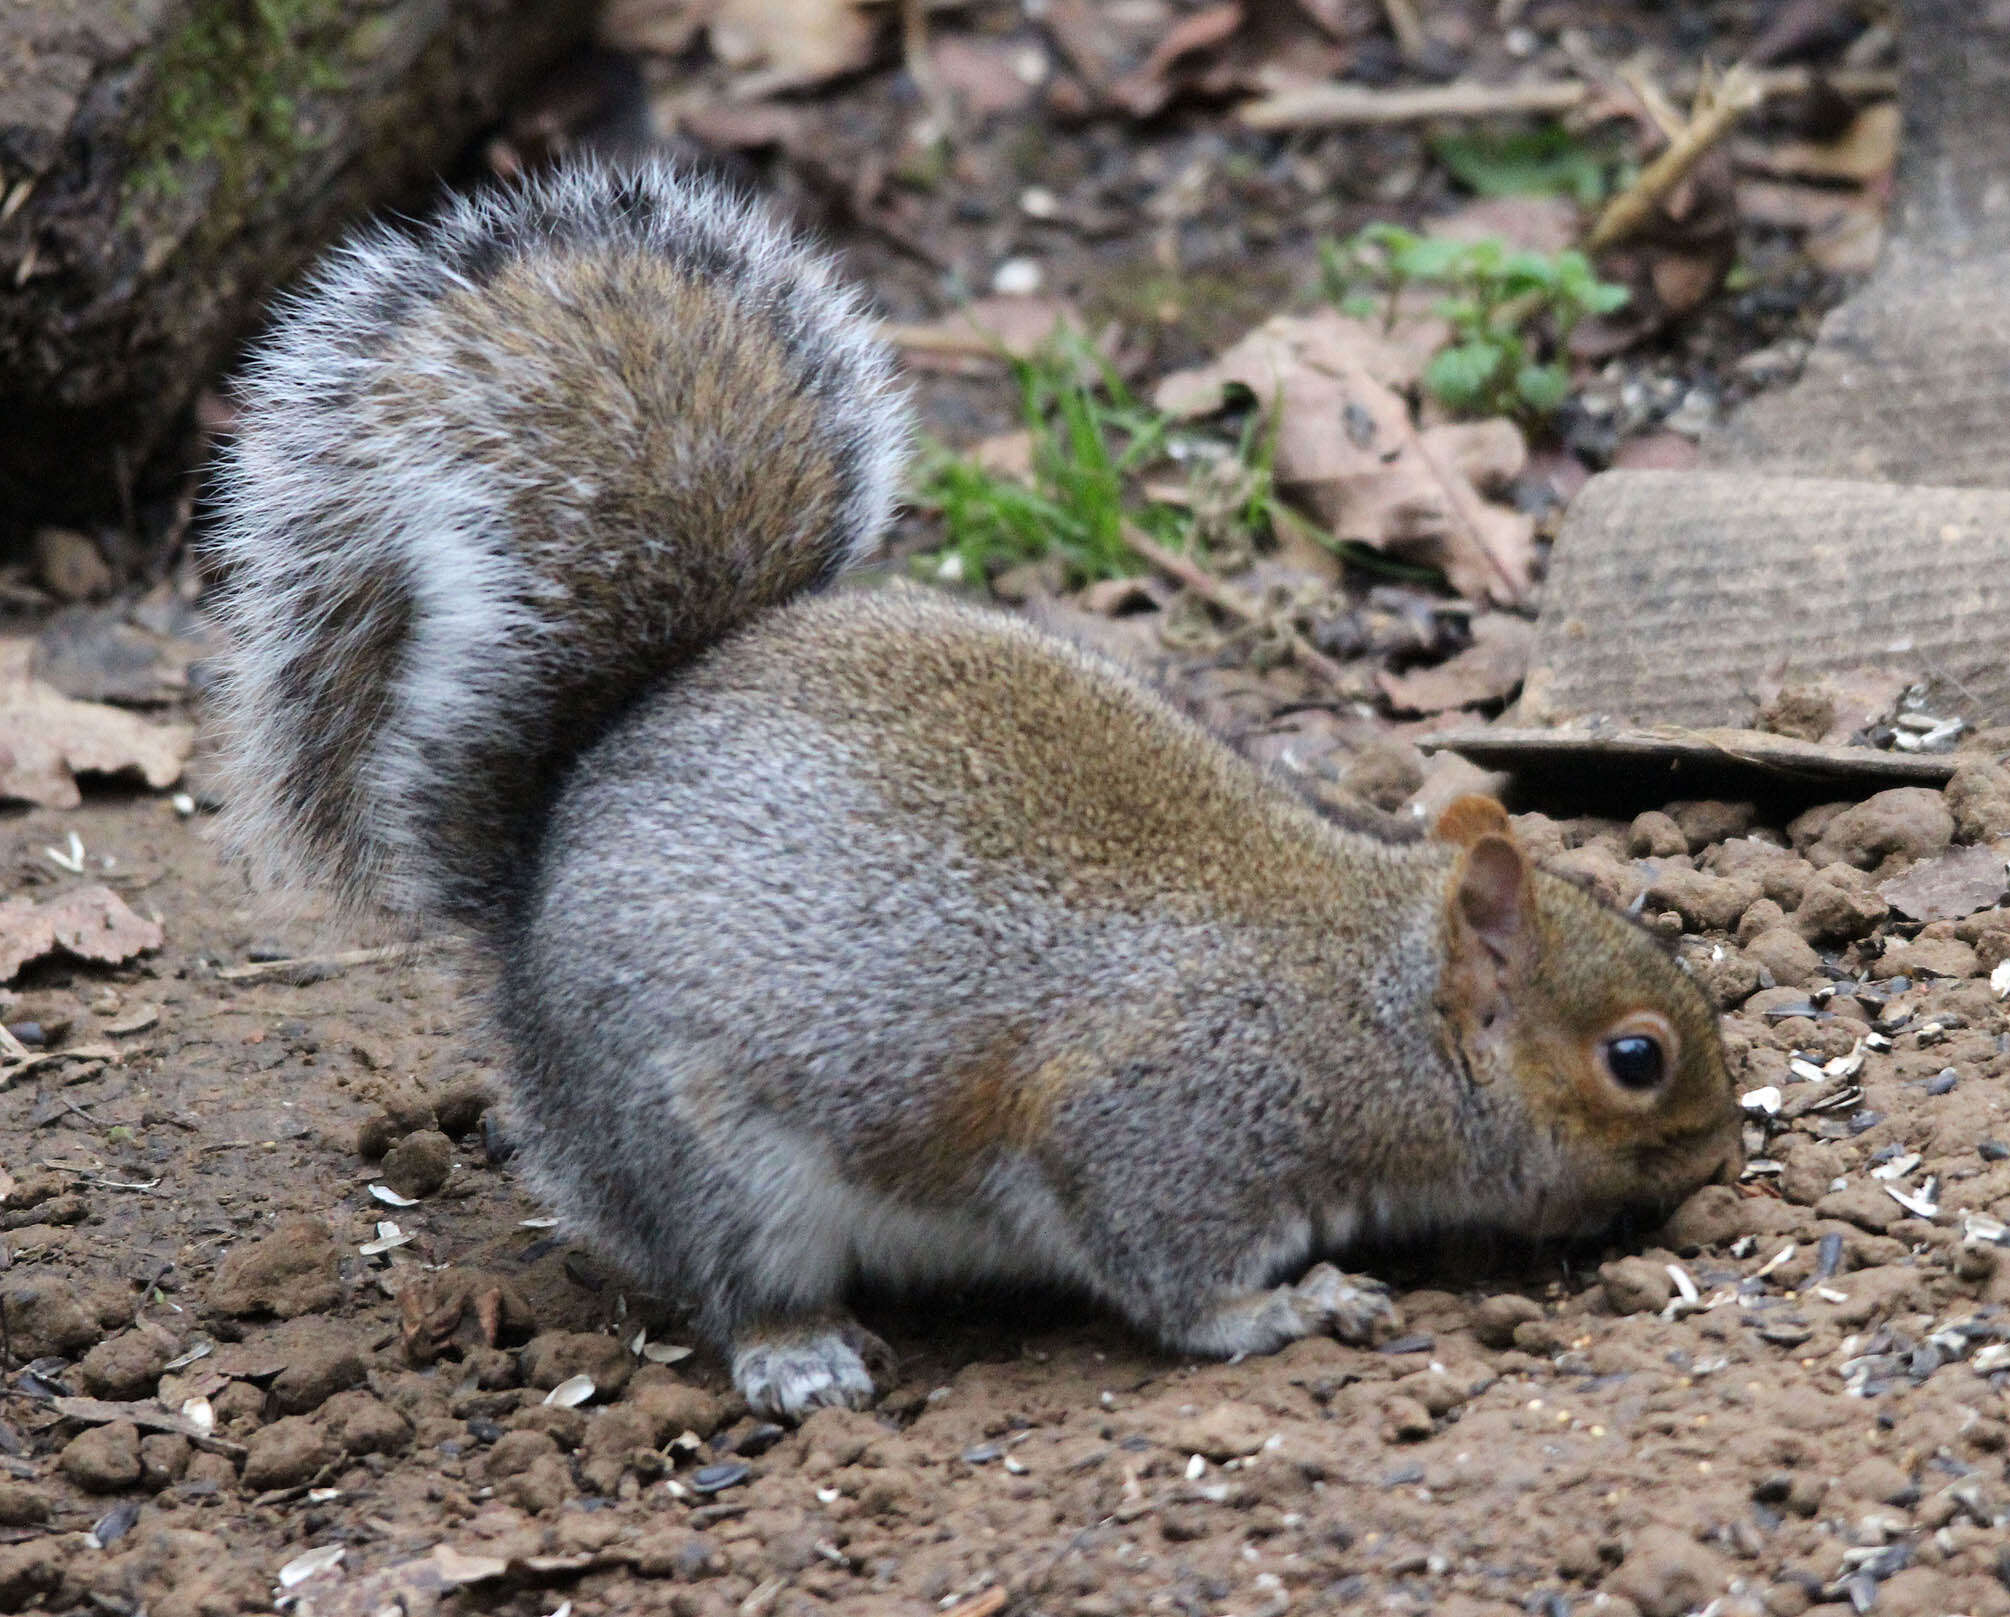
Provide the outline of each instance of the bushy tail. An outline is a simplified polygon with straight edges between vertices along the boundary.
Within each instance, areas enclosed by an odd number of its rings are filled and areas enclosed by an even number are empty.
[[[227,835],[270,876],[321,881],[352,909],[492,922],[522,869],[526,833],[558,772],[626,702],[764,608],[822,584],[874,545],[890,510],[907,425],[886,358],[827,262],[718,187],[653,166],[623,172],[589,165],[456,205],[416,234],[370,233],[338,252],[285,308],[242,380],[240,429],[223,456],[213,559],[225,578],[217,609],[230,644],[219,689],[227,774]]]

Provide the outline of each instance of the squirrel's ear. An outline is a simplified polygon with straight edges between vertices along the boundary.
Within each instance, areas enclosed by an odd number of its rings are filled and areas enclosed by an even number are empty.
[[[1472,935],[1497,962],[1506,963],[1525,959],[1533,936],[1533,892],[1526,858],[1518,844],[1506,835],[1491,832],[1479,835],[1468,844],[1457,868],[1454,899],[1460,916]],[[1481,803],[1489,800],[1466,798],[1460,802]]]
[[[1482,837],[1492,835],[1512,839],[1512,830],[1506,811],[1496,799],[1475,794],[1467,794],[1454,799],[1439,816],[1433,827],[1432,836],[1435,840],[1459,846],[1470,847]]]

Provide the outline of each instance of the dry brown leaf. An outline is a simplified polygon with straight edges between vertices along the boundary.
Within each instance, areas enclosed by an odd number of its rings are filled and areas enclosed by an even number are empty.
[[[74,774],[137,772],[151,788],[166,788],[179,779],[194,742],[193,727],[183,724],[155,724],[114,708],[66,698],[30,674],[34,642],[23,639],[0,639],[0,798],[20,799],[50,808],[73,808],[82,800]]]
[[[1158,408],[1187,417],[1220,408],[1231,385],[1243,386],[1276,418],[1275,474],[1279,487],[1326,525],[1335,537],[1397,552],[1439,566],[1455,589],[1472,599],[1515,605],[1527,595],[1533,551],[1534,519],[1481,497],[1480,487],[1496,487],[1518,473],[1526,459],[1520,432],[1506,421],[1416,429],[1398,389],[1416,381],[1417,361],[1369,328],[1332,310],[1308,316],[1273,318],[1227,351],[1214,365],[1165,377],[1154,394]]]
[[[75,889],[42,905],[19,898],[0,901],[0,981],[10,980],[24,964],[59,950],[82,959],[115,964],[161,946],[164,937],[160,925],[136,914],[109,888],[94,885]]]
[[[601,14],[597,30],[601,43],[617,51],[681,54],[718,9],[718,0],[609,0]]]
[[[873,56],[877,27],[854,0],[717,0],[708,29],[708,41],[721,61],[745,74],[733,87],[734,99],[749,99],[824,81],[866,66]]]
[[[1736,153],[1740,164],[1769,173],[1811,179],[1867,183],[1890,173],[1895,163],[1900,127],[1900,108],[1894,100],[1870,105],[1858,113],[1842,136],[1831,142],[1791,141],[1771,146],[1741,145]]]
[[[1177,90],[1174,68],[1186,57],[1225,44],[1243,24],[1244,14],[1240,0],[1223,0],[1179,19],[1138,67],[1123,75],[1110,86],[1110,97],[1134,117],[1147,118],[1162,109]]]
[[[1043,296],[996,295],[975,299],[944,319],[923,324],[887,326],[882,334],[902,352],[910,365],[921,367],[974,360],[982,362],[1033,357],[1059,330],[1079,337],[1086,330],[1079,312],[1065,299]]]
[[[1396,712],[1428,715],[1504,700],[1519,686],[1525,674],[1534,636],[1533,623],[1506,613],[1487,613],[1476,618],[1472,626],[1474,643],[1442,664],[1400,675],[1377,673],[1377,684]]]
[[[1584,231],[1579,206],[1562,196],[1513,195],[1476,199],[1452,213],[1430,221],[1426,231],[1430,236],[1462,241],[1500,240],[1515,248],[1552,255],[1577,246]]]
[[[1937,857],[1918,863],[1901,875],[1880,885],[1877,891],[1895,911],[1912,920],[1924,922],[1957,919],[2000,904],[2010,888],[2010,869],[2006,869],[2005,847],[1980,845],[1953,849]]]

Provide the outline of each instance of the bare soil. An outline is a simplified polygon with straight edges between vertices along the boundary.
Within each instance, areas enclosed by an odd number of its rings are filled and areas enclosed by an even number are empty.
[[[1941,793],[1902,793],[1816,842],[1819,814],[1793,829],[1829,870],[1742,838],[1739,810],[1679,809],[1698,849],[1674,822],[1520,821],[1524,836],[1588,879],[1649,887],[1648,913],[1715,917],[1683,944],[1724,999],[1740,1081],[1785,1097],[1745,1187],[1704,1191],[1665,1229],[1592,1250],[1388,1254],[1407,1333],[1378,1353],[1312,1340],[1271,1358],[1226,1365],[1172,1360],[1067,1300],[957,1296],[867,1300],[866,1317],[899,1356],[882,1405],[781,1432],[748,1419],[709,1353],[661,1364],[632,1350],[684,1344],[676,1299],[645,1299],[590,1255],[554,1241],[475,1121],[486,1067],[450,948],[426,944],[398,959],[232,982],[221,972],[262,956],[310,957],[342,946],[310,912],[275,925],[191,822],[156,797],[108,797],[10,819],[6,856],[15,884],[44,894],[68,882],[41,851],[77,833],[88,870],[167,923],[168,945],[132,968],[31,967],[6,1014],[68,1048],[111,1044],[116,1058],[42,1064],[1,1102],[7,1346],[15,1365],[0,1416],[0,1608],[203,1614],[267,1609],[296,1556],[340,1545],[339,1567],[292,1590],[312,1612],[553,1612],[971,1612],[1597,1611],[1665,1617],[1729,1596],[1728,1611],[2008,1612],[2010,1270],[1981,1215],[2010,1220],[2010,1030],[1986,974],[2010,948],[2010,912],[1991,910],[1898,940],[1857,862],[1898,868],[1948,835]],[[193,1442],[62,1396],[130,1403],[155,1421],[206,1398],[214,1430]],[[592,1402],[562,1409],[546,1393],[582,1370],[597,1383]],[[445,1183],[402,1208],[370,1187],[422,1188],[446,1164]],[[1860,1072],[1800,1077],[1855,1050]],[[364,1256],[388,1220],[411,1241]],[[1670,1264],[1693,1283],[1703,1307],[1685,1312]]]

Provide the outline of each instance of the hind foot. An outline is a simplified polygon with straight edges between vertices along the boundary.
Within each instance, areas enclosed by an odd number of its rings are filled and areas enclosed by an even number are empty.
[[[875,1385],[866,1360],[891,1361],[887,1345],[848,1317],[821,1316],[806,1320],[757,1322],[736,1333],[731,1354],[732,1379],[754,1413],[796,1423],[820,1407],[867,1408],[875,1397]]]

